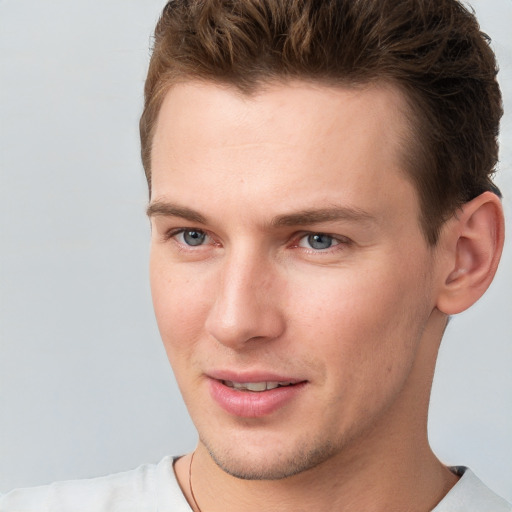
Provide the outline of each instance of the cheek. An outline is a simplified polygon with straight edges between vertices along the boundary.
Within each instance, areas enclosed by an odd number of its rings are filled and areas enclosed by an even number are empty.
[[[345,270],[334,273],[323,283],[318,281],[315,287],[303,285],[297,287],[294,293],[300,306],[296,311],[296,335],[307,333],[310,340],[308,350],[315,350],[331,368],[330,374],[335,378],[350,381],[369,382],[368,374],[389,380],[389,374],[404,372],[410,367],[424,326],[428,319],[430,312],[427,299],[418,295],[418,289],[426,286],[425,279],[418,275],[411,279],[412,272],[398,272],[388,265],[356,272]]]
[[[204,286],[204,280],[197,276],[190,275],[182,270],[179,265],[170,266],[161,263],[158,257],[152,255],[150,265],[150,277],[152,298],[158,327],[168,356],[172,363],[175,358],[185,355],[191,351],[199,337],[204,324],[208,308],[208,299],[205,293],[209,286]]]

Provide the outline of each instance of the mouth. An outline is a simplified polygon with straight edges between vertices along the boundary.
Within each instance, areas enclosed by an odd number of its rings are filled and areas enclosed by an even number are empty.
[[[248,418],[255,418],[267,416],[293,403],[302,396],[308,382],[304,380],[277,380],[275,375],[246,376],[232,381],[234,375],[218,375],[210,377],[209,382],[210,395],[215,403],[232,416]]]
[[[227,380],[221,380],[222,384],[237,391],[258,393],[283,387],[288,387],[296,384],[290,381],[284,382],[273,381],[251,382],[238,382]]]

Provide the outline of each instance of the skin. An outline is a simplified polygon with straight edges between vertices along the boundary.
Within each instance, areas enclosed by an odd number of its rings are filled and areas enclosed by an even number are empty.
[[[429,247],[420,228],[418,196],[403,170],[400,157],[408,130],[401,93],[389,87],[335,88],[298,82],[271,85],[250,97],[212,83],[186,82],[172,87],[160,111],[152,151],[152,198],[149,212],[152,224],[150,272],[154,305],[161,336],[185,401],[200,437],[193,465],[194,491],[203,512],[221,510],[301,510],[412,510],[431,510],[454,484],[457,478],[435,458],[428,445],[426,430],[428,401],[438,347],[447,317],[436,307],[453,260],[455,227],[449,221],[437,248]],[[272,372],[305,382],[299,394],[269,415],[242,419],[226,412],[212,399],[209,388],[210,373],[225,369],[235,372]],[[190,454],[177,462],[175,472],[188,500]],[[318,233],[333,244],[324,250],[311,247],[308,235]],[[189,246],[182,230],[206,235],[200,245]]]

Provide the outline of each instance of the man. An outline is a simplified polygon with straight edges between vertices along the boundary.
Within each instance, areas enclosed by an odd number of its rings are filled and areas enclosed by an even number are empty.
[[[445,467],[430,450],[426,432],[428,403],[437,352],[449,316],[466,310],[485,292],[497,270],[504,234],[501,200],[490,179],[497,159],[496,139],[501,108],[494,58],[472,15],[455,1],[381,0],[316,2],[242,0],[168,3],[155,32],[155,46],[146,84],[146,105],[141,121],[142,156],[150,191],[148,214],[152,223],[151,280],[156,316],[167,353],[200,439],[195,453],[119,475],[14,492],[4,498],[1,510],[155,510],[198,511],[307,510],[382,511],[511,510],[510,506],[486,488],[469,469]]]

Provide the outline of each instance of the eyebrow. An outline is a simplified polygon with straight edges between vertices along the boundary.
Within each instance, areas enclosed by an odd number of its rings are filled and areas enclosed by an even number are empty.
[[[271,224],[276,227],[301,226],[311,225],[326,222],[344,220],[348,221],[367,222],[375,221],[375,218],[367,212],[358,208],[346,207],[339,207],[335,206],[326,208],[314,209],[309,209],[288,214],[279,215],[272,219]]]
[[[273,218],[269,224],[273,227],[280,227],[303,226],[312,225],[324,222],[330,222],[342,220],[354,222],[372,222],[376,220],[374,216],[363,210],[358,208],[333,206],[333,207],[314,209],[308,209],[286,214],[279,215]],[[204,215],[190,208],[165,201],[156,200],[149,205],[146,212],[149,217],[158,216],[180,217],[191,222],[203,224],[207,224],[208,220]]]
[[[171,203],[156,200],[147,207],[146,213],[148,217],[159,216],[179,217],[189,221],[203,224],[207,224],[207,219],[200,213],[192,209]]]

